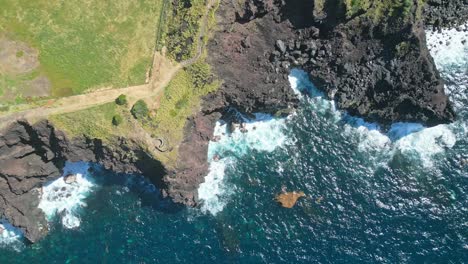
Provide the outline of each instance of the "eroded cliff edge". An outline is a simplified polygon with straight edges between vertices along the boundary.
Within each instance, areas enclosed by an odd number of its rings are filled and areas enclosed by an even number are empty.
[[[468,17],[467,0],[429,0],[425,6],[421,1],[404,1],[412,4],[396,13],[376,18],[373,13],[373,3],[398,3],[398,1],[356,1],[371,4],[349,13],[342,0],[288,1],[272,0],[254,0],[238,1],[222,0],[217,13],[218,27],[208,47],[208,60],[217,75],[223,82],[219,90],[205,97],[202,110],[187,123],[185,139],[180,148],[179,169],[168,177],[170,194],[176,201],[191,205],[198,204],[197,190],[208,170],[206,153],[216,120],[226,115],[232,107],[244,113],[264,112],[275,115],[289,112],[298,102],[289,85],[287,77],[291,68],[301,68],[309,72],[312,81],[330,97],[335,100],[340,108],[371,121],[387,124],[398,121],[411,121],[420,122],[430,126],[453,121],[455,117],[451,104],[444,90],[444,83],[426,46],[425,26],[453,26],[463,23]]]
[[[164,188],[162,178],[166,173],[163,165],[146,152],[141,146],[122,138],[117,139],[113,144],[105,144],[100,140],[83,137],[70,139],[62,132],[58,130],[48,121],[42,121],[33,125],[25,121],[20,120],[6,128],[0,134],[0,218],[6,219],[13,225],[22,229],[26,238],[33,243],[48,233],[46,219],[44,213],[38,208],[39,198],[41,194],[41,188],[44,183],[54,180],[61,176],[65,161],[75,162],[80,161],[99,163],[105,168],[116,172],[131,173],[140,173],[145,175],[159,187]]]
[[[188,120],[185,129],[185,139],[179,148],[179,157],[176,170],[168,171],[139,145],[122,138],[107,146],[100,140],[83,137],[71,140],[63,133],[55,129],[51,123],[45,121],[32,125],[25,121],[19,121],[0,134],[0,214],[14,225],[23,229],[27,238],[33,243],[47,233],[47,224],[43,213],[37,208],[39,189],[44,183],[60,176],[65,161],[87,161],[99,163],[116,172],[141,173],[152,179],[164,193],[176,202],[194,206],[198,204],[197,190],[208,171],[207,151],[215,123],[220,118],[228,116],[228,109],[234,108],[245,113],[263,112],[278,115],[284,114],[297,106],[298,101],[289,86],[287,77],[292,67],[300,67],[309,72],[312,80],[344,109],[373,121],[387,122],[402,121],[417,121],[432,125],[451,121],[455,117],[443,89],[443,83],[427,50],[422,20],[417,18],[419,10],[416,6],[409,10],[408,20],[390,19],[384,23],[377,23],[360,11],[349,17],[343,8],[336,8],[338,0],[320,1],[327,4],[317,8],[318,1],[292,0],[288,1],[258,0],[234,1],[222,0],[218,12],[219,27],[209,45],[209,62],[223,83],[218,91],[207,96],[204,100],[201,111]],[[432,19],[425,22],[440,25],[457,24],[465,18],[466,0],[453,0],[459,5],[447,4],[440,0],[430,10]],[[459,19],[441,19],[446,12],[457,14]],[[462,6],[461,16],[456,8]]]

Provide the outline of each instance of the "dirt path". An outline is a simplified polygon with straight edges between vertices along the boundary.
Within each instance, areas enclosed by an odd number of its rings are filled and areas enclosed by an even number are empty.
[[[217,0],[208,0],[205,13],[198,38],[197,51],[195,56],[179,64],[172,62],[159,52],[155,52],[151,76],[150,81],[146,84],[122,88],[114,88],[102,89],[89,93],[51,100],[46,106],[37,107],[13,113],[8,113],[4,115],[0,115],[0,129],[19,119],[26,119],[32,121],[43,119],[51,115],[61,114],[73,112],[108,103],[113,101],[121,94],[125,94],[129,100],[130,105],[137,100],[155,96],[162,92],[179,70],[196,62],[202,56],[204,45],[202,40],[207,32],[208,26],[208,19],[209,11]]]
[[[14,113],[0,116],[0,126],[4,126],[19,119],[25,119],[33,121],[44,118],[51,115],[67,113],[73,112],[114,101],[120,94],[126,94],[130,101],[135,101],[139,99],[154,96],[163,90],[178,71],[182,68],[180,64],[176,64],[172,63],[162,55],[156,54],[154,57],[154,64],[152,76],[149,83],[141,85],[123,88],[109,89],[103,89],[89,93],[61,98],[51,101],[52,103],[48,105]]]

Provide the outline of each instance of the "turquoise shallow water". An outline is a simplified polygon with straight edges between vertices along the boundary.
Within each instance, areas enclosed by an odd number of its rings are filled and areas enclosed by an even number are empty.
[[[450,82],[448,88],[456,104],[459,119],[455,124],[426,129],[417,124],[395,124],[389,131],[337,111],[331,102],[324,99],[299,70],[292,71],[291,78],[293,88],[305,92],[300,110],[287,120],[276,120],[260,114],[257,121],[248,124],[248,134],[236,132],[229,136],[222,136],[225,127],[221,121],[216,128],[221,137],[220,141],[211,143],[209,157],[220,156],[220,161],[211,160],[211,170],[200,190],[201,196],[205,201],[201,208],[189,209],[176,206],[160,198],[157,191],[141,177],[113,174],[95,167],[91,175],[94,186],[83,201],[83,206],[73,210],[80,220],[79,228],[65,229],[60,216],[52,219],[50,235],[35,245],[14,244],[0,248],[0,263],[346,263],[468,263],[468,167],[461,164],[463,159],[468,159],[467,121],[468,121],[466,80],[468,65],[464,60],[453,64],[445,53],[435,57],[439,67]],[[280,208],[273,199],[283,188],[304,191],[307,195],[292,209]]]

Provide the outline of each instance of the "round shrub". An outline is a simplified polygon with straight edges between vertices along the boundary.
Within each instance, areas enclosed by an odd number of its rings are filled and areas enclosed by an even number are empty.
[[[127,104],[127,100],[126,95],[122,94],[116,98],[115,103],[118,105],[125,105]]]
[[[138,100],[133,106],[131,110],[132,115],[137,119],[142,119],[148,116],[149,112],[149,110],[147,104],[142,100]]]
[[[114,117],[113,115],[112,123],[114,126],[118,126],[123,122],[123,118],[119,115],[115,115]]]

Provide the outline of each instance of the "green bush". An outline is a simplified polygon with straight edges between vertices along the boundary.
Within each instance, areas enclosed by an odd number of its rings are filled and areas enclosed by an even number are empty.
[[[119,115],[115,115],[114,117],[113,115],[112,123],[114,126],[118,126],[123,122],[123,118]]]
[[[126,95],[122,94],[116,98],[115,103],[118,105],[125,105],[127,104],[127,100]]]
[[[148,116],[149,112],[149,110],[147,104],[142,100],[138,100],[133,106],[131,110],[132,115],[137,119],[143,119]]]

